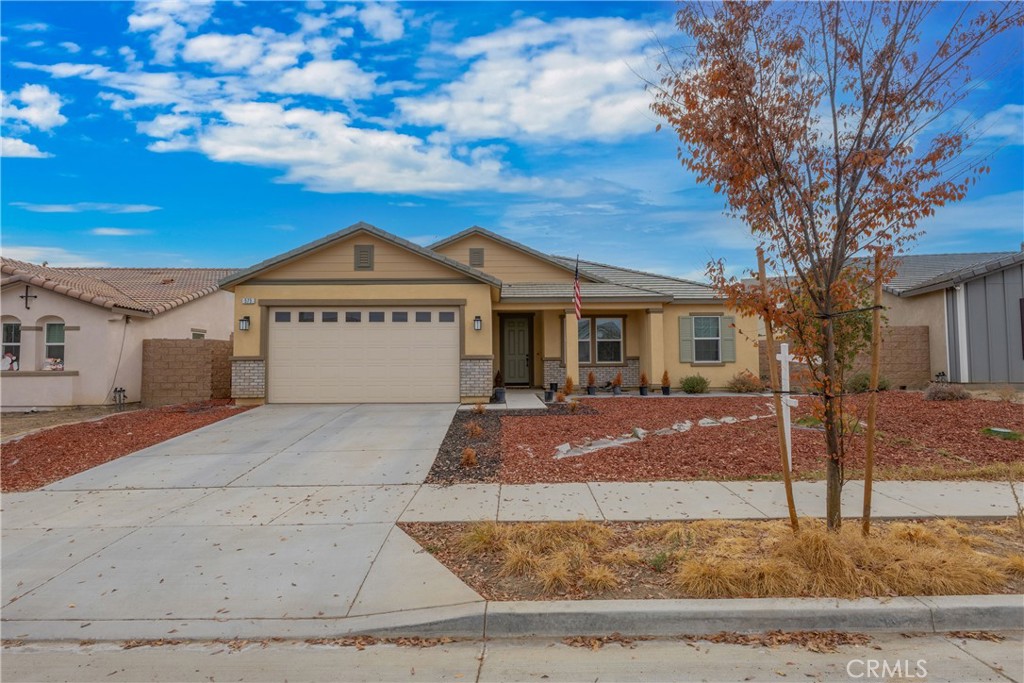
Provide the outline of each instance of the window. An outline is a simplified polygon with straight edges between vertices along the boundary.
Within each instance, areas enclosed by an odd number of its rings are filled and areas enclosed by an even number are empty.
[[[382,311],[372,311],[368,313],[368,321],[371,323],[380,323],[385,322],[385,313]]]
[[[192,329],[191,332],[191,338],[194,340],[201,340],[206,338],[206,330]]]
[[[432,321],[432,316],[431,312],[427,311],[419,311],[415,313],[415,321],[418,323],[424,322],[428,323]]]
[[[338,323],[338,313],[336,312],[326,311],[322,313],[321,319],[323,323]]]
[[[63,369],[65,353],[65,323],[46,323],[45,328],[45,351],[44,356],[46,360],[46,364],[53,369]]]
[[[693,321],[694,353],[694,362],[721,362],[721,318],[716,316],[694,316]]]
[[[408,313],[403,311],[403,312],[396,311],[392,313],[392,323],[403,323],[408,322]]]
[[[276,323],[287,323],[291,322],[291,312],[287,311],[276,311],[274,319]]]
[[[4,322],[2,325],[2,347],[3,357],[0,369],[5,370],[18,370],[21,353],[21,324],[18,322]]]
[[[315,322],[315,316],[314,312],[311,311],[307,312],[298,312],[298,323],[311,323]]]
[[[455,322],[455,313],[450,311],[443,311],[438,314],[438,321],[442,323],[451,323]]]
[[[374,268],[374,249],[373,245],[355,245],[354,254],[354,269],[357,271],[372,271]]]
[[[473,267],[484,267],[484,248],[469,248],[469,265]]]
[[[591,355],[591,319],[586,318],[577,320],[578,328],[579,363],[588,364],[592,362]]]
[[[357,323],[361,322],[361,312],[345,312],[345,323]]]
[[[598,363],[621,363],[623,359],[623,318],[595,318],[596,336],[596,354]]]

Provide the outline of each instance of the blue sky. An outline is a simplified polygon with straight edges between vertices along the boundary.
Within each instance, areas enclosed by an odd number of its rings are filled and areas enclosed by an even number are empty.
[[[477,223],[541,250],[699,279],[709,258],[725,258],[733,273],[751,264],[753,243],[742,226],[721,216],[722,201],[679,168],[673,134],[656,129],[639,74],[651,76],[658,59],[657,40],[675,40],[672,3],[618,2],[447,3],[371,4],[302,2],[171,3],[3,2],[0,53],[4,134],[0,203],[4,255],[59,264],[246,266],[361,220],[425,244]],[[994,43],[979,75],[983,80],[960,110],[979,122],[981,145],[992,167],[964,203],[939,210],[914,252],[1016,250],[1024,232],[1024,83],[1021,56],[1022,35],[1019,31]]]

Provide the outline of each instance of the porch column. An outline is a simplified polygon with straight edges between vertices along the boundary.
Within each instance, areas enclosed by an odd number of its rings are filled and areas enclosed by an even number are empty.
[[[651,386],[658,386],[661,380],[661,376],[665,368],[664,345],[664,319],[663,309],[659,308],[646,309],[641,342],[641,370],[646,373]]]
[[[580,386],[578,349],[578,326],[574,309],[566,309],[563,319],[564,325],[564,335],[565,345],[563,353],[563,358],[565,366],[565,374],[566,378],[572,378],[576,386]]]

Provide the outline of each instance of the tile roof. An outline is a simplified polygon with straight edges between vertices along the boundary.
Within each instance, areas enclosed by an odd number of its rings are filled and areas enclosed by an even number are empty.
[[[898,295],[925,292],[919,291],[930,285],[935,285],[954,278],[954,276],[962,271],[969,271],[975,267],[1012,257],[1022,252],[987,252],[983,253],[925,254],[913,254],[900,256],[895,277],[886,284],[885,289]]]
[[[610,283],[646,290],[670,297],[674,299],[708,301],[720,301],[721,299],[710,286],[692,281],[609,265],[580,259],[581,272],[585,271]],[[554,258],[565,264],[575,264],[575,258],[555,256]]]
[[[670,301],[671,297],[662,293],[624,285],[598,282],[594,283],[581,282],[581,296],[585,306],[588,301],[600,300],[615,301],[631,300],[640,301]],[[564,300],[570,306],[573,299],[573,283],[503,283],[501,290],[501,301],[530,300]]]
[[[151,315],[156,315],[219,290],[218,281],[234,272],[234,269],[219,268],[88,268],[44,266],[2,257],[2,286],[21,282],[40,287],[109,309],[119,308]]]

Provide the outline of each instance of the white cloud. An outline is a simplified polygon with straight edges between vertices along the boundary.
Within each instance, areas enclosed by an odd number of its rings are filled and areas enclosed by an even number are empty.
[[[42,22],[30,22],[18,25],[17,28],[22,31],[31,32],[44,32],[49,30],[50,28],[49,24]]]
[[[648,112],[649,97],[637,72],[645,70],[646,62],[657,54],[651,43],[654,29],[643,23],[617,18],[563,19],[548,23],[532,17],[490,34],[472,38],[448,49],[452,57],[473,63],[458,80],[446,85],[435,95],[419,98],[400,98],[396,102],[406,120],[420,125],[439,126],[453,136],[466,139],[508,137],[613,140],[654,128]]]
[[[25,202],[13,202],[9,204],[31,212],[42,213],[65,213],[98,212],[114,214],[145,213],[160,210],[162,207],[144,204],[129,204],[94,202],[82,202],[63,204],[41,204]]]
[[[937,209],[935,215],[920,222],[919,226],[923,231],[912,249],[917,253],[936,253],[946,251],[980,251],[992,249],[980,249],[976,246],[979,233],[984,234],[990,245],[998,238],[1007,250],[1019,249],[1022,238],[1022,217],[1024,213],[1024,189],[974,198],[970,196],[964,201],[947,205]]]
[[[253,65],[263,54],[264,46],[261,40],[250,34],[229,35],[214,33],[207,33],[189,39],[185,44],[181,57],[187,61],[209,63],[222,70],[229,71]]]
[[[975,135],[982,139],[1012,145],[1024,145],[1024,105],[1018,104],[1006,104],[999,108],[986,114],[974,126]]]
[[[392,42],[401,38],[404,34],[404,20],[400,9],[396,3],[379,3],[369,2],[357,12],[358,19],[368,33],[379,40],[386,42]]]
[[[49,158],[54,155],[40,151],[36,146],[18,139],[6,137],[0,138],[0,156],[10,158]]]
[[[58,44],[68,52],[72,54],[76,54],[81,51],[81,47],[77,44],[73,42],[69,41],[65,41]]]
[[[19,122],[29,127],[45,131],[50,130],[67,122],[67,118],[60,113],[62,102],[61,97],[43,85],[26,84],[19,90],[12,93],[0,93],[2,101],[2,115],[4,122],[13,121]],[[14,102],[19,102],[22,106],[17,106]]]
[[[376,76],[361,70],[357,64],[349,60],[337,60],[333,61],[313,61],[300,68],[295,68],[285,71],[278,80],[269,86],[268,91],[287,94],[313,94],[339,100],[365,98],[374,92]]]
[[[151,2],[136,2],[133,14],[128,18],[130,32],[150,33],[150,43],[154,53],[154,62],[161,64],[172,64],[189,30],[194,30],[207,21],[212,14],[213,0],[156,0]]]
[[[108,227],[98,227],[89,231],[91,235],[102,236],[135,236],[148,234],[152,231],[141,229],[132,229]]]
[[[3,256],[16,260],[40,264],[44,262],[53,267],[100,267],[110,265],[105,262],[89,256],[74,253],[62,248],[35,246],[3,246]]]

